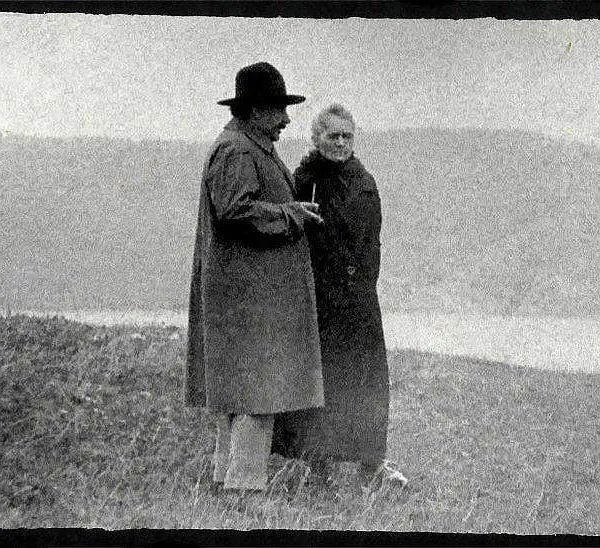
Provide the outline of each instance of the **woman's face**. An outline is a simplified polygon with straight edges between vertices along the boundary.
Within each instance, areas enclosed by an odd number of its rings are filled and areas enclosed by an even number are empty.
[[[325,128],[316,139],[315,145],[321,154],[326,158],[332,161],[338,162],[342,162],[348,159],[352,155],[354,140],[354,127],[351,122],[331,113],[326,120]]]

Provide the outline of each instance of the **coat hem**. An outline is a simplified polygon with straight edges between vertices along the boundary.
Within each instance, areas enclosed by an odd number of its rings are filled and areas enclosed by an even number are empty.
[[[203,407],[210,413],[217,414],[252,415],[272,415],[311,409],[318,409],[324,407],[324,402],[321,404],[307,405],[303,405],[283,407],[278,406],[274,408],[256,408],[238,407],[222,406],[200,405]]]

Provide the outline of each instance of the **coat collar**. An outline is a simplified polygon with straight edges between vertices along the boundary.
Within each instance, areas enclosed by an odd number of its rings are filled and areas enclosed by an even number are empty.
[[[227,130],[239,131],[243,133],[253,142],[268,154],[273,154],[274,150],[274,144],[266,136],[262,134],[252,126],[245,121],[234,117],[225,127]]]
[[[270,157],[271,157],[283,174],[288,184],[295,194],[295,185],[293,177],[289,170],[278,156],[273,143],[267,137],[260,133],[248,123],[235,117],[225,126],[225,130],[240,132],[244,134],[247,138],[255,144]]]
[[[298,171],[316,179],[328,178],[333,180],[348,192],[368,190],[376,190],[374,180],[357,157],[353,154],[347,161],[339,163],[331,161],[325,158],[316,150],[311,150],[301,161]]]

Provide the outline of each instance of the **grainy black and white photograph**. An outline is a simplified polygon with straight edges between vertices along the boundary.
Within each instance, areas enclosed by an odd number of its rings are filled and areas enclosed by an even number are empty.
[[[1,12],[0,31],[0,528],[304,530],[600,535],[600,20],[292,18]]]

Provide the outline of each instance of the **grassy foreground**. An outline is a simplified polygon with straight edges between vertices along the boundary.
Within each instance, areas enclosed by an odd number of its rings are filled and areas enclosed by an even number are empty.
[[[303,463],[273,459],[273,482],[267,495],[242,505],[235,498],[213,493],[209,483],[212,428],[209,416],[180,404],[185,334],[175,328],[92,327],[60,319],[37,319],[17,315],[0,321],[0,527],[201,528],[277,528],[418,531],[600,534],[600,376],[537,371],[472,360],[412,352],[390,352],[392,395],[388,457],[400,463],[411,484],[398,493],[383,488],[371,495],[356,491],[348,467],[340,468],[331,487],[303,483]]]

